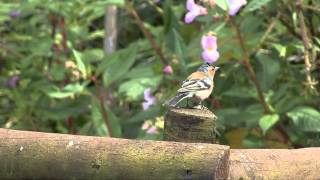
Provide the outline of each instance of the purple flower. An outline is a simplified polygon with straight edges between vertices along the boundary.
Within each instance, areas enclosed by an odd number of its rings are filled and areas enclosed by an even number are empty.
[[[21,15],[22,14],[18,11],[11,11],[10,14],[9,14],[11,18],[15,18]]]
[[[190,23],[198,16],[202,15],[206,15],[208,13],[206,8],[195,3],[194,0],[187,0],[186,7],[189,12],[186,14],[185,19],[185,23]]]
[[[156,99],[152,94],[151,88],[147,88],[146,90],[145,88],[144,95],[145,102],[142,103],[143,109],[145,111],[149,109],[151,105],[155,104],[156,100]]]
[[[229,8],[229,15],[233,16],[237,14],[236,13],[240,10],[240,8],[243,6],[248,2],[245,0],[227,0]]]
[[[173,70],[171,66],[169,65],[168,65],[164,67],[163,70],[164,74],[169,75],[171,75],[173,72]]]
[[[159,132],[156,126],[151,126],[146,132],[147,134],[154,135],[159,133]]]
[[[11,88],[16,88],[17,85],[19,80],[20,80],[20,77],[17,75],[15,75],[11,77],[7,80],[6,85],[6,87]]]
[[[217,50],[217,38],[209,33],[208,35],[204,35],[201,40],[201,44],[203,49],[202,56],[203,60],[206,62],[211,63],[209,64],[216,62],[220,56],[218,51]]]

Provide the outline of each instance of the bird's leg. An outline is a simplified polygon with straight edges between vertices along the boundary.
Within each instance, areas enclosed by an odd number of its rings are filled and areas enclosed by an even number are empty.
[[[193,106],[194,109],[202,109],[202,104],[200,100],[197,105]]]
[[[186,102],[187,104],[187,108],[189,108],[189,101],[187,97]]]

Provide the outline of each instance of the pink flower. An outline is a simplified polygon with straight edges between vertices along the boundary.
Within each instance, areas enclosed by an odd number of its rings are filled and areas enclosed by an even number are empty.
[[[156,126],[151,126],[146,132],[147,134],[154,135],[159,133],[159,132]]]
[[[220,56],[218,51],[217,50],[217,38],[214,36],[210,34],[203,36],[201,40],[201,44],[203,49],[202,56],[203,60],[208,63],[213,63],[217,61],[219,57]]]
[[[142,130],[146,130],[150,128],[151,124],[150,125],[150,121],[145,121],[142,126],[141,128]]]
[[[169,65],[168,65],[164,67],[163,70],[164,74],[169,75],[171,75],[173,72],[173,70],[171,66]]]
[[[198,16],[202,15],[206,15],[208,13],[206,8],[195,3],[194,0],[187,0],[186,7],[189,12],[186,14],[185,19],[185,23],[190,23]]]
[[[237,14],[236,13],[240,10],[240,8],[243,6],[248,2],[245,0],[227,0],[229,8],[229,15],[233,16]]]
[[[149,109],[151,105],[152,106],[154,103],[155,105],[156,99],[152,94],[151,88],[147,88],[146,90],[145,88],[144,95],[145,102],[142,103],[143,109],[145,111]]]

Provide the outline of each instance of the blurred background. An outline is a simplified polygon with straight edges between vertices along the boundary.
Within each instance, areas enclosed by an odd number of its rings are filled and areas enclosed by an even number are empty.
[[[320,63],[320,0],[249,0],[236,16],[229,16],[221,7],[224,0],[217,0],[215,8],[209,8],[208,16],[200,16],[192,24],[184,24],[184,17],[186,13],[185,1],[169,0],[138,0],[134,1],[114,0],[0,0],[0,127],[5,128],[75,134],[119,137],[124,138],[162,140],[162,135],[164,115],[167,109],[161,105],[168,99],[174,96],[182,81],[201,64],[201,37],[210,31],[214,32],[218,39],[219,60],[214,64],[221,67],[221,71],[216,75],[214,92],[204,104],[219,117],[217,130],[220,143],[229,145],[233,148],[294,148],[320,145],[320,99],[319,95]]]

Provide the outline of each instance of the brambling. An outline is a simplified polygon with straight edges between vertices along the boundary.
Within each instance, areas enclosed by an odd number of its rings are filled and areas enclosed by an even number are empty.
[[[187,98],[187,100],[190,99],[198,103],[197,106],[192,107],[195,108],[203,108],[202,104],[202,101],[209,97],[214,87],[214,83],[213,78],[214,80],[215,73],[219,68],[220,67],[215,67],[207,63],[205,63],[198,68],[197,71],[188,76],[186,80],[184,80],[180,89],[178,89],[176,96],[168,101],[166,104],[172,107],[177,107],[178,103]],[[188,103],[187,101],[187,106],[189,106]]]

